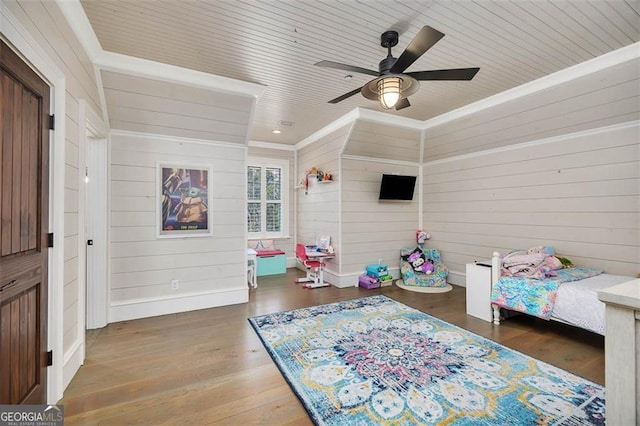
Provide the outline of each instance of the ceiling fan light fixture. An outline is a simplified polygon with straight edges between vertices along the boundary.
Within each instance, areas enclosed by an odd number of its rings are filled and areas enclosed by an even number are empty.
[[[402,78],[395,76],[387,77],[378,80],[377,85],[378,96],[381,106],[385,109],[390,109],[394,107],[399,100],[402,88]]]
[[[398,32],[393,30],[384,32],[381,36],[381,46],[387,49],[388,55],[379,63],[378,72],[369,69],[325,60],[314,64],[318,66],[376,76],[376,77],[359,88],[346,93],[327,102],[334,104],[341,102],[360,92],[366,99],[377,100],[384,109],[394,108],[398,111],[410,106],[409,97],[419,89],[419,81],[439,81],[443,80],[466,81],[473,79],[479,68],[464,68],[437,70],[428,70],[404,73],[410,66],[440,40],[445,34],[425,24],[407,46],[400,56],[396,58],[392,55],[391,48],[398,44]]]
[[[377,78],[367,83],[361,88],[361,92],[364,97],[371,100],[377,100],[383,109],[393,109],[402,99],[407,98],[418,90],[419,86],[419,82],[409,75],[388,74]]]

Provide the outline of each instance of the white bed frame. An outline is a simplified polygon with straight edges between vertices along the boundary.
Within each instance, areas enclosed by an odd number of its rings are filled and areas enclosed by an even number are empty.
[[[501,273],[501,264],[500,253],[496,251],[497,252],[493,252],[491,262],[491,282],[492,288],[495,283],[500,279]],[[493,311],[493,323],[499,326],[500,322],[500,307],[495,304],[491,304]]]

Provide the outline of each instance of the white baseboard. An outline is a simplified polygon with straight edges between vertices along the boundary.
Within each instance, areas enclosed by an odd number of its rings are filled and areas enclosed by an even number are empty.
[[[140,299],[111,305],[109,309],[109,322],[115,322],[156,316],[190,311],[215,307],[244,303],[248,303],[249,287],[238,289],[225,289],[225,290],[194,294],[187,294],[169,298]]]
[[[341,275],[329,270],[325,270],[324,275],[325,281],[336,287],[340,288],[353,287],[357,281],[357,275],[351,274],[345,274]]]
[[[324,269],[324,280],[334,286],[339,288],[354,287],[358,285],[358,277],[364,273],[364,271],[355,273],[338,274],[329,269]],[[463,287],[466,287],[466,274],[458,271],[449,271],[447,282],[451,284]],[[392,276],[393,280],[400,278],[400,272],[398,267],[388,268],[388,272]],[[303,269],[297,265],[293,265],[301,270]]]
[[[462,272],[456,271],[452,271],[450,270],[448,275],[447,280],[448,283],[463,287],[466,287],[466,274]]]
[[[84,362],[84,347],[85,341],[84,336],[80,336],[68,351],[63,354],[63,390],[67,387],[76,373]],[[54,363],[56,362],[54,358]]]
[[[325,270],[324,275],[325,281],[336,287],[340,288],[353,287],[358,285],[358,277],[365,272],[343,274],[339,275],[330,270]],[[449,271],[447,282],[451,284],[463,287],[466,287],[466,274],[456,271]],[[400,272],[398,267],[387,269],[393,280],[400,279]]]
[[[364,273],[364,271],[355,273],[351,273],[339,275],[325,269],[325,280],[334,286],[339,288],[354,287],[358,286],[358,277]],[[388,268],[388,272],[394,280],[400,278],[399,268],[395,267],[396,268]]]

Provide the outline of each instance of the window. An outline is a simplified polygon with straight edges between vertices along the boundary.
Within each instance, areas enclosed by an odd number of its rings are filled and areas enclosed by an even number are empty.
[[[264,159],[249,159],[247,169],[247,225],[250,238],[281,237],[288,237],[288,221],[287,178],[288,160]]]

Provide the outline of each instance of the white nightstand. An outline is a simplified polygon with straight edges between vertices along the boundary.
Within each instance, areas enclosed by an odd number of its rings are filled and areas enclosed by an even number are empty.
[[[491,260],[474,263],[470,263],[466,265],[466,313],[489,322],[493,322],[493,315],[490,302],[491,286]]]

